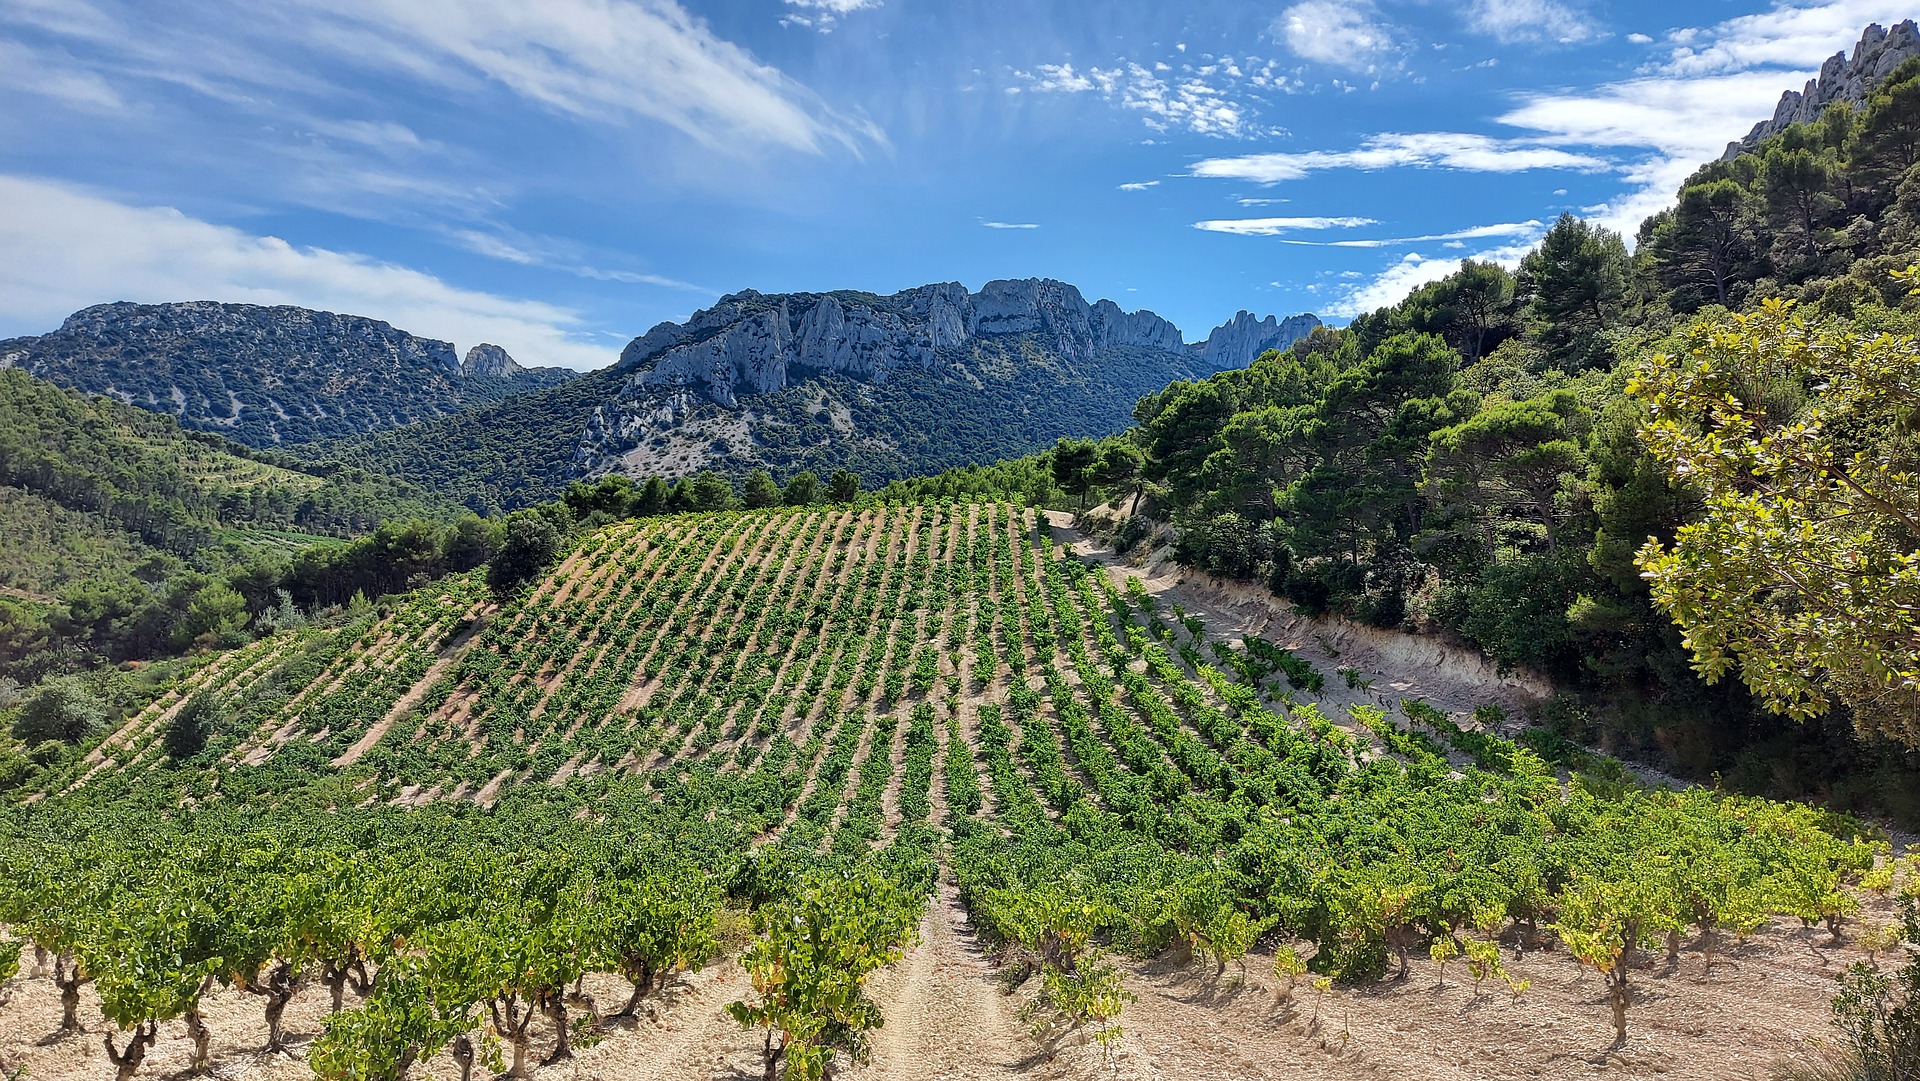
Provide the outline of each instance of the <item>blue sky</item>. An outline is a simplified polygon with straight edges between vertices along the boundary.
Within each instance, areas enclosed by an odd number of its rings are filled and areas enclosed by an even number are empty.
[[[1566,209],[1630,232],[1692,169],[1745,131],[1871,21],[1887,24],[1909,13],[1880,0],[1639,2],[1587,0],[1297,0],[1290,2],[959,0],[169,0],[0,0],[0,335],[42,332],[91,302],[206,299],[299,304],[371,316],[460,346],[494,340],[527,364],[604,365],[630,337],[738,289],[891,291],[933,281],[1049,276],[1170,318],[1194,341],[1238,310],[1341,318],[1394,300],[1467,254],[1513,261]]]

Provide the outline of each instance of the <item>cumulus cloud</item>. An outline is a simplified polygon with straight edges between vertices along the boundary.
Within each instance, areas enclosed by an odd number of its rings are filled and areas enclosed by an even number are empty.
[[[618,351],[582,340],[579,315],[563,307],[455,287],[430,274],[353,253],[295,245],[195,218],[166,207],[137,207],[39,178],[0,175],[0,203],[9,209],[0,219],[0,334],[46,331],[75,309],[106,301],[166,302],[198,299],[295,305],[379,318],[412,333],[448,340],[463,348],[483,341],[502,345],[523,362],[589,369],[612,363]]]
[[[1150,66],[1125,59],[1110,67],[1079,67],[1070,62],[1039,65],[1030,70],[1016,71],[1008,93],[1076,94],[1090,93],[1140,115],[1146,126],[1157,132],[1182,131],[1215,137],[1240,138],[1283,134],[1283,130],[1259,123],[1256,95],[1272,91],[1287,92],[1298,88],[1294,80],[1273,61],[1254,57],[1240,59],[1208,56],[1175,64],[1160,60]]]
[[[1304,59],[1362,71],[1373,71],[1400,51],[1395,33],[1371,3],[1358,0],[1305,0],[1284,10],[1272,27],[1273,35],[1283,41],[1292,52]]]
[[[1459,263],[1454,257],[1435,258],[1416,253],[1408,253],[1363,284],[1347,287],[1329,303],[1322,306],[1322,314],[1334,318],[1349,318],[1398,303],[1415,289],[1448,276],[1458,269]],[[1533,245],[1529,243],[1507,245],[1476,253],[1468,258],[1498,263],[1512,269]]]
[[[1738,17],[1704,28],[1685,28],[1668,32],[1669,56],[1651,70],[1661,74],[1687,76],[1735,72],[1765,66],[1804,70],[1817,69],[1822,58],[1855,44],[1867,22],[1886,23],[1907,13],[1881,0],[1833,0],[1806,6],[1778,2],[1771,11]]]
[[[1274,236],[1289,232],[1361,227],[1378,224],[1376,219],[1354,216],[1302,216],[1298,217],[1270,217],[1250,219],[1218,219],[1195,222],[1193,227],[1205,231],[1248,236]]]
[[[1119,190],[1132,192],[1145,191],[1159,185],[1160,181],[1156,179],[1148,181],[1123,183],[1118,186]]]
[[[1237,179],[1267,184],[1300,179],[1318,171],[1347,168],[1370,171],[1398,167],[1443,168],[1474,172],[1508,173],[1544,169],[1568,169],[1595,173],[1611,167],[1604,159],[1539,144],[1540,140],[1506,140],[1476,134],[1436,132],[1432,133],[1386,133],[1368,138],[1357,150],[1270,153],[1206,159],[1193,164],[1189,176]]]
[[[1596,35],[1597,29],[1585,15],[1570,5],[1553,0],[1473,0],[1466,9],[1468,27],[1476,32],[1491,36],[1505,44],[1548,42],[1567,44],[1588,40]]]

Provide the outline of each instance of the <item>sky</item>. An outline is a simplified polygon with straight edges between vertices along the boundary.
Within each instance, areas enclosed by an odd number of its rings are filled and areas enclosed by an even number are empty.
[[[1567,210],[1631,235],[1691,171],[1748,130],[1872,22],[1888,25],[1910,13],[1884,0],[1225,0],[247,0],[0,0],[0,337],[47,332],[72,310],[109,300],[279,302],[369,316],[465,348],[489,340],[527,364],[607,365],[630,338],[739,290],[892,292],[931,282],[1045,276],[1171,319],[1192,342],[1243,308],[1264,316],[1313,312],[1334,323],[1391,302],[1471,256],[1513,263]]]

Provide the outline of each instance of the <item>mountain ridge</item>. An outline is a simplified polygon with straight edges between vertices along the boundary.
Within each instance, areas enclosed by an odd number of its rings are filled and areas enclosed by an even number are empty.
[[[1756,124],[1745,137],[1729,143],[1721,160],[1731,160],[1793,124],[1814,122],[1836,100],[1858,105],[1866,99],[1870,91],[1905,60],[1920,55],[1920,30],[1911,18],[1895,24],[1891,29],[1870,22],[1850,57],[1844,50],[1831,55],[1823,64],[1817,77],[1807,81],[1802,91],[1784,91],[1772,117]]]
[[[973,293],[957,282],[932,283],[884,295],[853,291],[764,294],[751,289],[729,294],[683,323],[661,323],[627,345],[613,371],[620,389],[594,409],[574,456],[574,470],[588,477],[611,471],[682,474],[709,467],[737,473],[752,467],[778,468],[788,453],[801,453],[812,466],[817,453],[795,449],[808,438],[808,417],[826,444],[861,446],[868,433],[897,427],[883,414],[888,408],[917,415],[916,394],[966,401],[969,413],[992,413],[991,387],[1003,398],[1002,430],[1020,433],[1010,442],[982,429],[978,438],[1014,457],[1062,435],[1102,434],[1127,423],[1134,401],[1172,381],[1244,366],[1269,348],[1284,348],[1320,324],[1314,315],[1257,320],[1244,310],[1198,343],[1186,343],[1178,327],[1149,310],[1128,312],[1109,299],[1088,302],[1075,286],[1051,278],[993,279]],[[1045,385],[1074,388],[1088,400],[1085,417],[1061,416],[1023,382],[1023,374]],[[870,446],[869,469],[891,478],[913,470],[885,464],[887,454],[919,441],[917,432],[899,428]],[[921,468],[964,464],[929,447]],[[931,431],[952,418],[926,416]],[[763,450],[771,442],[790,449],[770,456]],[[811,386],[806,402],[786,392]]]
[[[0,340],[0,369],[16,367],[66,387],[174,416],[185,428],[216,433],[257,448],[290,446],[399,426],[571,379],[575,373],[558,368],[524,368],[498,346],[476,345],[462,360],[451,343],[414,335],[380,320],[288,305],[271,306],[211,301],[140,304],[121,301],[90,306],[70,315],[48,334]]]

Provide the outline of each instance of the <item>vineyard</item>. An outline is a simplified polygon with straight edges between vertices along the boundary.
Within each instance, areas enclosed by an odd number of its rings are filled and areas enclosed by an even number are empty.
[[[1689,1053],[1679,1015],[1713,982],[1766,972],[1774,1000],[1805,1006],[1779,1045],[1822,1033],[1835,971],[1889,939],[1884,919],[1915,873],[1859,825],[1797,804],[1636,786],[1615,764],[1536,731],[1515,740],[1417,701],[1325,714],[1318,702],[1329,676],[1282,644],[1236,633],[1061,549],[1043,517],[1021,507],[961,505],[814,507],[627,521],[586,536],[544,577],[502,600],[475,575],[452,576],[343,626],[293,629],[206,660],[0,822],[0,977],[2,1068],[12,1053],[36,1076],[158,1076],[254,1060],[263,1077],[522,1076],[569,1062],[622,1077],[688,1030],[731,1042],[733,1061],[673,1059],[685,1076],[818,1077],[861,1060],[910,1023],[915,950],[952,950],[943,978],[998,985],[978,999],[1008,1051],[999,1073],[1139,1068],[1183,1028],[1187,1056],[1207,1023],[1157,1000],[1171,977],[1229,1001],[1216,1016],[1286,1034],[1303,1066],[1267,1062],[1268,1076],[1337,1076],[1371,997],[1381,1019],[1409,1009],[1554,1028],[1537,1058],[1571,1075],[1633,1052],[1642,1014],[1657,1017],[1663,1055]],[[1435,1053],[1433,1075],[1498,1076],[1463,1053]],[[1700,1023],[1691,1054],[1711,1058],[1727,1032]],[[8,1016],[32,1006],[59,1032],[24,1031]]]

